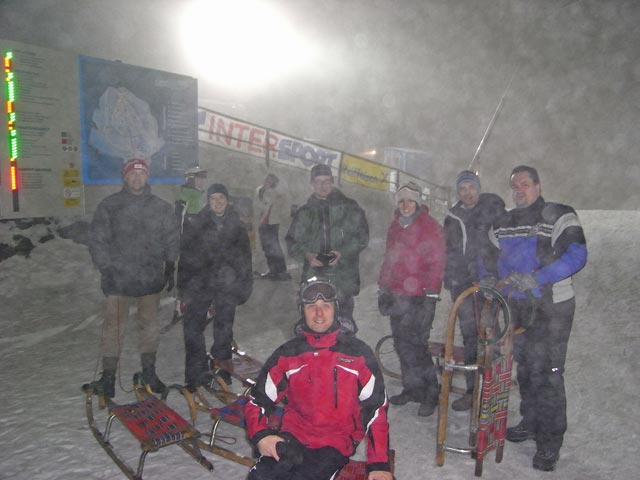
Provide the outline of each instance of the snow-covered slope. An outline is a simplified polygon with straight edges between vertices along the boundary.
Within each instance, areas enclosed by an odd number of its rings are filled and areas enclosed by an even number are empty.
[[[124,478],[86,429],[81,384],[92,379],[98,370],[102,304],[98,275],[93,268],[86,247],[58,237],[36,246],[28,258],[16,255],[0,263],[0,361],[0,478],[28,479]],[[569,406],[569,429],[555,475],[561,479],[604,479],[633,478],[639,466],[640,428],[633,412],[640,393],[638,367],[640,352],[640,298],[635,291],[639,282],[636,240],[640,234],[640,211],[579,211],[585,229],[589,251],[588,265],[575,278],[577,309],[568,357],[566,377]],[[447,454],[444,468],[435,467],[436,416],[424,418],[415,416],[416,404],[390,408],[392,445],[397,455],[396,477],[403,480],[437,477],[442,480],[472,478],[474,461],[464,455]],[[289,336],[296,317],[294,300],[295,282],[257,282],[252,299],[238,310],[235,331],[240,346],[262,359]],[[145,477],[162,479],[189,478],[245,479],[246,468],[210,454],[216,470],[211,474],[202,469],[178,448],[170,447],[146,458]],[[491,457],[485,461],[484,477],[491,479],[534,479],[542,477],[530,467],[535,448],[533,442],[507,445],[503,462],[495,465]],[[376,286],[368,283],[355,303],[360,336],[371,345],[389,331],[388,320],[377,315]],[[159,355],[158,372],[166,382],[182,382],[184,357],[180,326],[163,335]],[[129,333],[124,345],[116,401],[132,401],[131,376],[139,367],[134,332]],[[115,424],[113,442],[133,464],[140,450],[129,434]],[[466,439],[467,417],[461,413],[452,414],[451,438]],[[446,300],[440,303],[433,338],[442,338],[442,327],[450,305]],[[160,322],[168,322],[172,312],[172,299],[164,298]],[[517,391],[512,392],[510,424],[517,422]],[[9,235],[7,223],[0,225],[0,242]],[[399,391],[398,381],[387,381],[390,394]],[[228,433],[243,441],[242,432],[230,429]],[[204,429],[209,425],[203,415],[198,426]],[[42,232],[32,233],[35,245]],[[369,272],[364,278],[375,278],[375,272]],[[30,237],[29,229],[19,232]]]

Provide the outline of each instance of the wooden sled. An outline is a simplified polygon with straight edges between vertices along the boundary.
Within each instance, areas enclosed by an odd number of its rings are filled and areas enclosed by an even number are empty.
[[[476,459],[475,476],[482,476],[483,461],[489,451],[496,449],[496,463],[501,462],[505,442],[509,395],[511,383],[513,333],[510,322],[510,313],[507,301],[496,288],[473,286],[463,292],[454,302],[448,320],[444,356],[443,355],[444,368],[439,408],[436,459],[437,466],[443,466],[445,452],[466,453],[471,455]],[[455,371],[475,371],[475,381],[470,419],[469,447],[457,447],[446,444],[448,421],[449,395],[452,391],[452,378]],[[467,296],[476,295],[486,299],[479,313],[478,324],[479,339],[478,352],[478,360],[476,365],[462,365],[455,361],[453,344],[457,311],[461,303]]]
[[[86,384],[83,389],[86,395],[86,412],[89,428],[97,441],[115,463],[130,480],[142,480],[143,469],[147,455],[170,445],[178,445],[207,470],[212,471],[214,467],[202,454],[197,441],[200,433],[183,418],[163,402],[143,389],[136,387],[136,395],[140,398],[135,403],[119,405],[109,399],[100,398],[100,406],[104,405],[108,410],[108,417],[104,431],[100,430],[94,417],[93,399],[96,393]],[[115,419],[119,420],[122,425],[138,440],[142,451],[135,471],[116,451],[109,440],[112,426]]]

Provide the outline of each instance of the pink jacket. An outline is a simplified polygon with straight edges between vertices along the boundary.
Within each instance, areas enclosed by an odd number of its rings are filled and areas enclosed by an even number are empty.
[[[400,214],[397,210],[387,233],[386,249],[378,283],[382,287],[396,294],[412,296],[423,296],[426,291],[439,293],[441,289],[446,257],[444,234],[441,226],[429,213],[428,206],[419,206],[419,214],[412,224],[405,228],[398,221]]]

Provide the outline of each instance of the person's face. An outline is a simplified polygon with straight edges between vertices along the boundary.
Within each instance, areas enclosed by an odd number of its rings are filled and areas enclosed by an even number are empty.
[[[524,208],[533,204],[541,195],[541,186],[539,183],[535,183],[528,172],[519,172],[511,176],[510,182],[512,193],[512,197],[516,208]]]
[[[148,179],[148,174],[144,170],[138,169],[133,169],[127,173],[124,179],[125,183],[130,191],[134,194],[138,195],[143,193],[147,183]]]
[[[480,189],[476,182],[470,182],[462,182],[458,189],[458,197],[462,203],[465,208],[473,208],[478,203],[480,194]]]
[[[194,179],[194,184],[197,189],[202,190],[203,190],[206,178],[206,175],[196,175]]]
[[[223,215],[227,207],[228,203],[227,197],[222,193],[214,193],[209,196],[209,205],[212,211],[217,215]]]
[[[407,199],[403,199],[398,202],[398,207],[400,212],[402,216],[407,216],[407,217],[412,215],[416,212],[417,208],[417,204],[415,201]]]
[[[319,175],[314,178],[311,183],[314,191],[315,195],[324,200],[331,192],[333,188],[333,180],[332,176],[324,175]]]
[[[319,299],[316,302],[304,305],[304,315],[306,324],[313,332],[320,333],[326,332],[332,325],[334,321],[335,306],[334,302],[329,302]]]

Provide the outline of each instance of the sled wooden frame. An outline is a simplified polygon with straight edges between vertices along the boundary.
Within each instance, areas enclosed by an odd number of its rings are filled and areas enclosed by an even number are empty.
[[[489,451],[496,449],[495,463],[501,463],[505,443],[509,396],[511,384],[513,333],[508,303],[497,288],[480,286],[472,286],[459,295],[451,309],[447,325],[444,358],[444,367],[439,407],[436,456],[436,464],[443,467],[445,452],[467,453],[475,457],[475,476],[482,476],[483,462]],[[465,298],[477,294],[482,294],[494,300],[504,315],[504,331],[496,332],[491,317],[490,302],[484,302],[478,323],[479,331],[478,358],[476,365],[461,365],[454,360],[453,345],[458,307]],[[446,445],[449,399],[452,388],[452,378],[455,371],[475,371],[475,379],[472,406],[470,416],[469,448]]]
[[[385,363],[384,359],[386,355],[385,351],[393,348],[393,335],[384,335],[377,343],[374,350],[377,360],[382,372],[391,378],[402,379],[401,373],[391,369]],[[434,362],[440,375],[443,370],[443,360],[445,352],[445,343],[442,342],[428,341],[428,347],[430,355],[435,358]],[[464,351],[463,347],[454,345],[452,357],[454,362],[461,364],[464,362]],[[451,386],[453,392],[462,394],[466,392],[466,389],[459,387]]]
[[[138,400],[133,403],[119,405],[109,399],[99,396],[99,409],[107,408],[109,413],[104,431],[100,430],[95,419],[93,409],[93,399],[97,394],[90,388],[82,388],[86,396],[85,404],[88,423],[91,431],[97,441],[113,461],[130,480],[141,480],[147,455],[170,445],[178,445],[202,466],[210,471],[214,469],[213,465],[203,456],[198,444],[200,433],[183,418],[162,401],[143,388],[136,386],[135,390]],[[139,442],[142,451],[135,470],[120,456],[109,441],[112,425],[116,418]],[[158,431],[141,431],[141,422],[147,422],[151,424],[150,428],[162,426]]]
[[[214,380],[211,385],[199,387],[195,392],[191,392],[183,386],[177,385],[171,385],[163,395],[165,401],[169,390],[179,390],[188,402],[192,423],[194,428],[198,412],[204,412],[208,414],[213,422],[208,436],[201,435],[197,440],[197,444],[201,449],[251,468],[256,462],[255,458],[245,456],[220,445],[217,431],[223,422],[243,430],[245,436],[244,406],[248,400],[248,392],[255,383],[255,378],[264,364],[239,349],[234,342],[232,349],[234,355],[230,361],[226,362],[211,361],[211,369],[214,374]],[[340,472],[336,480],[367,480],[366,462],[352,459]],[[222,370],[226,371],[234,378],[240,381],[245,388],[242,394],[234,393],[224,381],[218,375]],[[269,421],[273,428],[279,428],[282,410],[278,409],[270,416]],[[392,473],[395,465],[395,450],[389,450],[389,461]],[[225,405],[218,407],[213,407],[208,399],[212,395]]]

